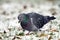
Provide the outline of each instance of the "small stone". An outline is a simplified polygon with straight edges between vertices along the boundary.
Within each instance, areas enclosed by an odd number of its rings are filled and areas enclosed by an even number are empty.
[[[28,6],[24,5],[23,8],[26,9],[27,7]]]

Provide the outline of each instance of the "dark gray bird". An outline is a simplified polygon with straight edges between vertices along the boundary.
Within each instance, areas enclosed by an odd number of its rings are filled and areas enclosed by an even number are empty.
[[[23,14],[18,15],[18,19],[20,24],[24,30],[33,31],[39,31],[37,30],[43,27],[43,26],[51,20],[57,19],[53,16],[52,17],[46,16],[44,16],[37,13],[31,12],[33,13]]]

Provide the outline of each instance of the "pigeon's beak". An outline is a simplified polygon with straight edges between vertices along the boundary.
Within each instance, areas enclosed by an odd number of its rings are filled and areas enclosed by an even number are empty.
[[[17,22],[20,23],[20,21]]]
[[[23,20],[21,19],[17,19],[19,20],[18,23],[19,23]]]

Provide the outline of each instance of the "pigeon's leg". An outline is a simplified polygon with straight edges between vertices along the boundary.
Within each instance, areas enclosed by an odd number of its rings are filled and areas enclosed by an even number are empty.
[[[25,32],[24,28],[23,31],[24,32]]]
[[[29,32],[27,33],[25,34],[28,35],[29,35],[30,32]],[[27,31],[23,29],[23,32]]]
[[[36,34],[38,32],[29,31],[26,35]]]
[[[40,28],[38,31],[42,31]]]
[[[30,30],[29,32],[25,35],[29,35],[30,34]]]

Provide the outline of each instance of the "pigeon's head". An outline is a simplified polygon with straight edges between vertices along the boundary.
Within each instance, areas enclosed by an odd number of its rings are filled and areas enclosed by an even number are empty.
[[[18,18],[19,22],[26,21],[27,21],[28,17],[26,14],[22,14],[18,15]]]

